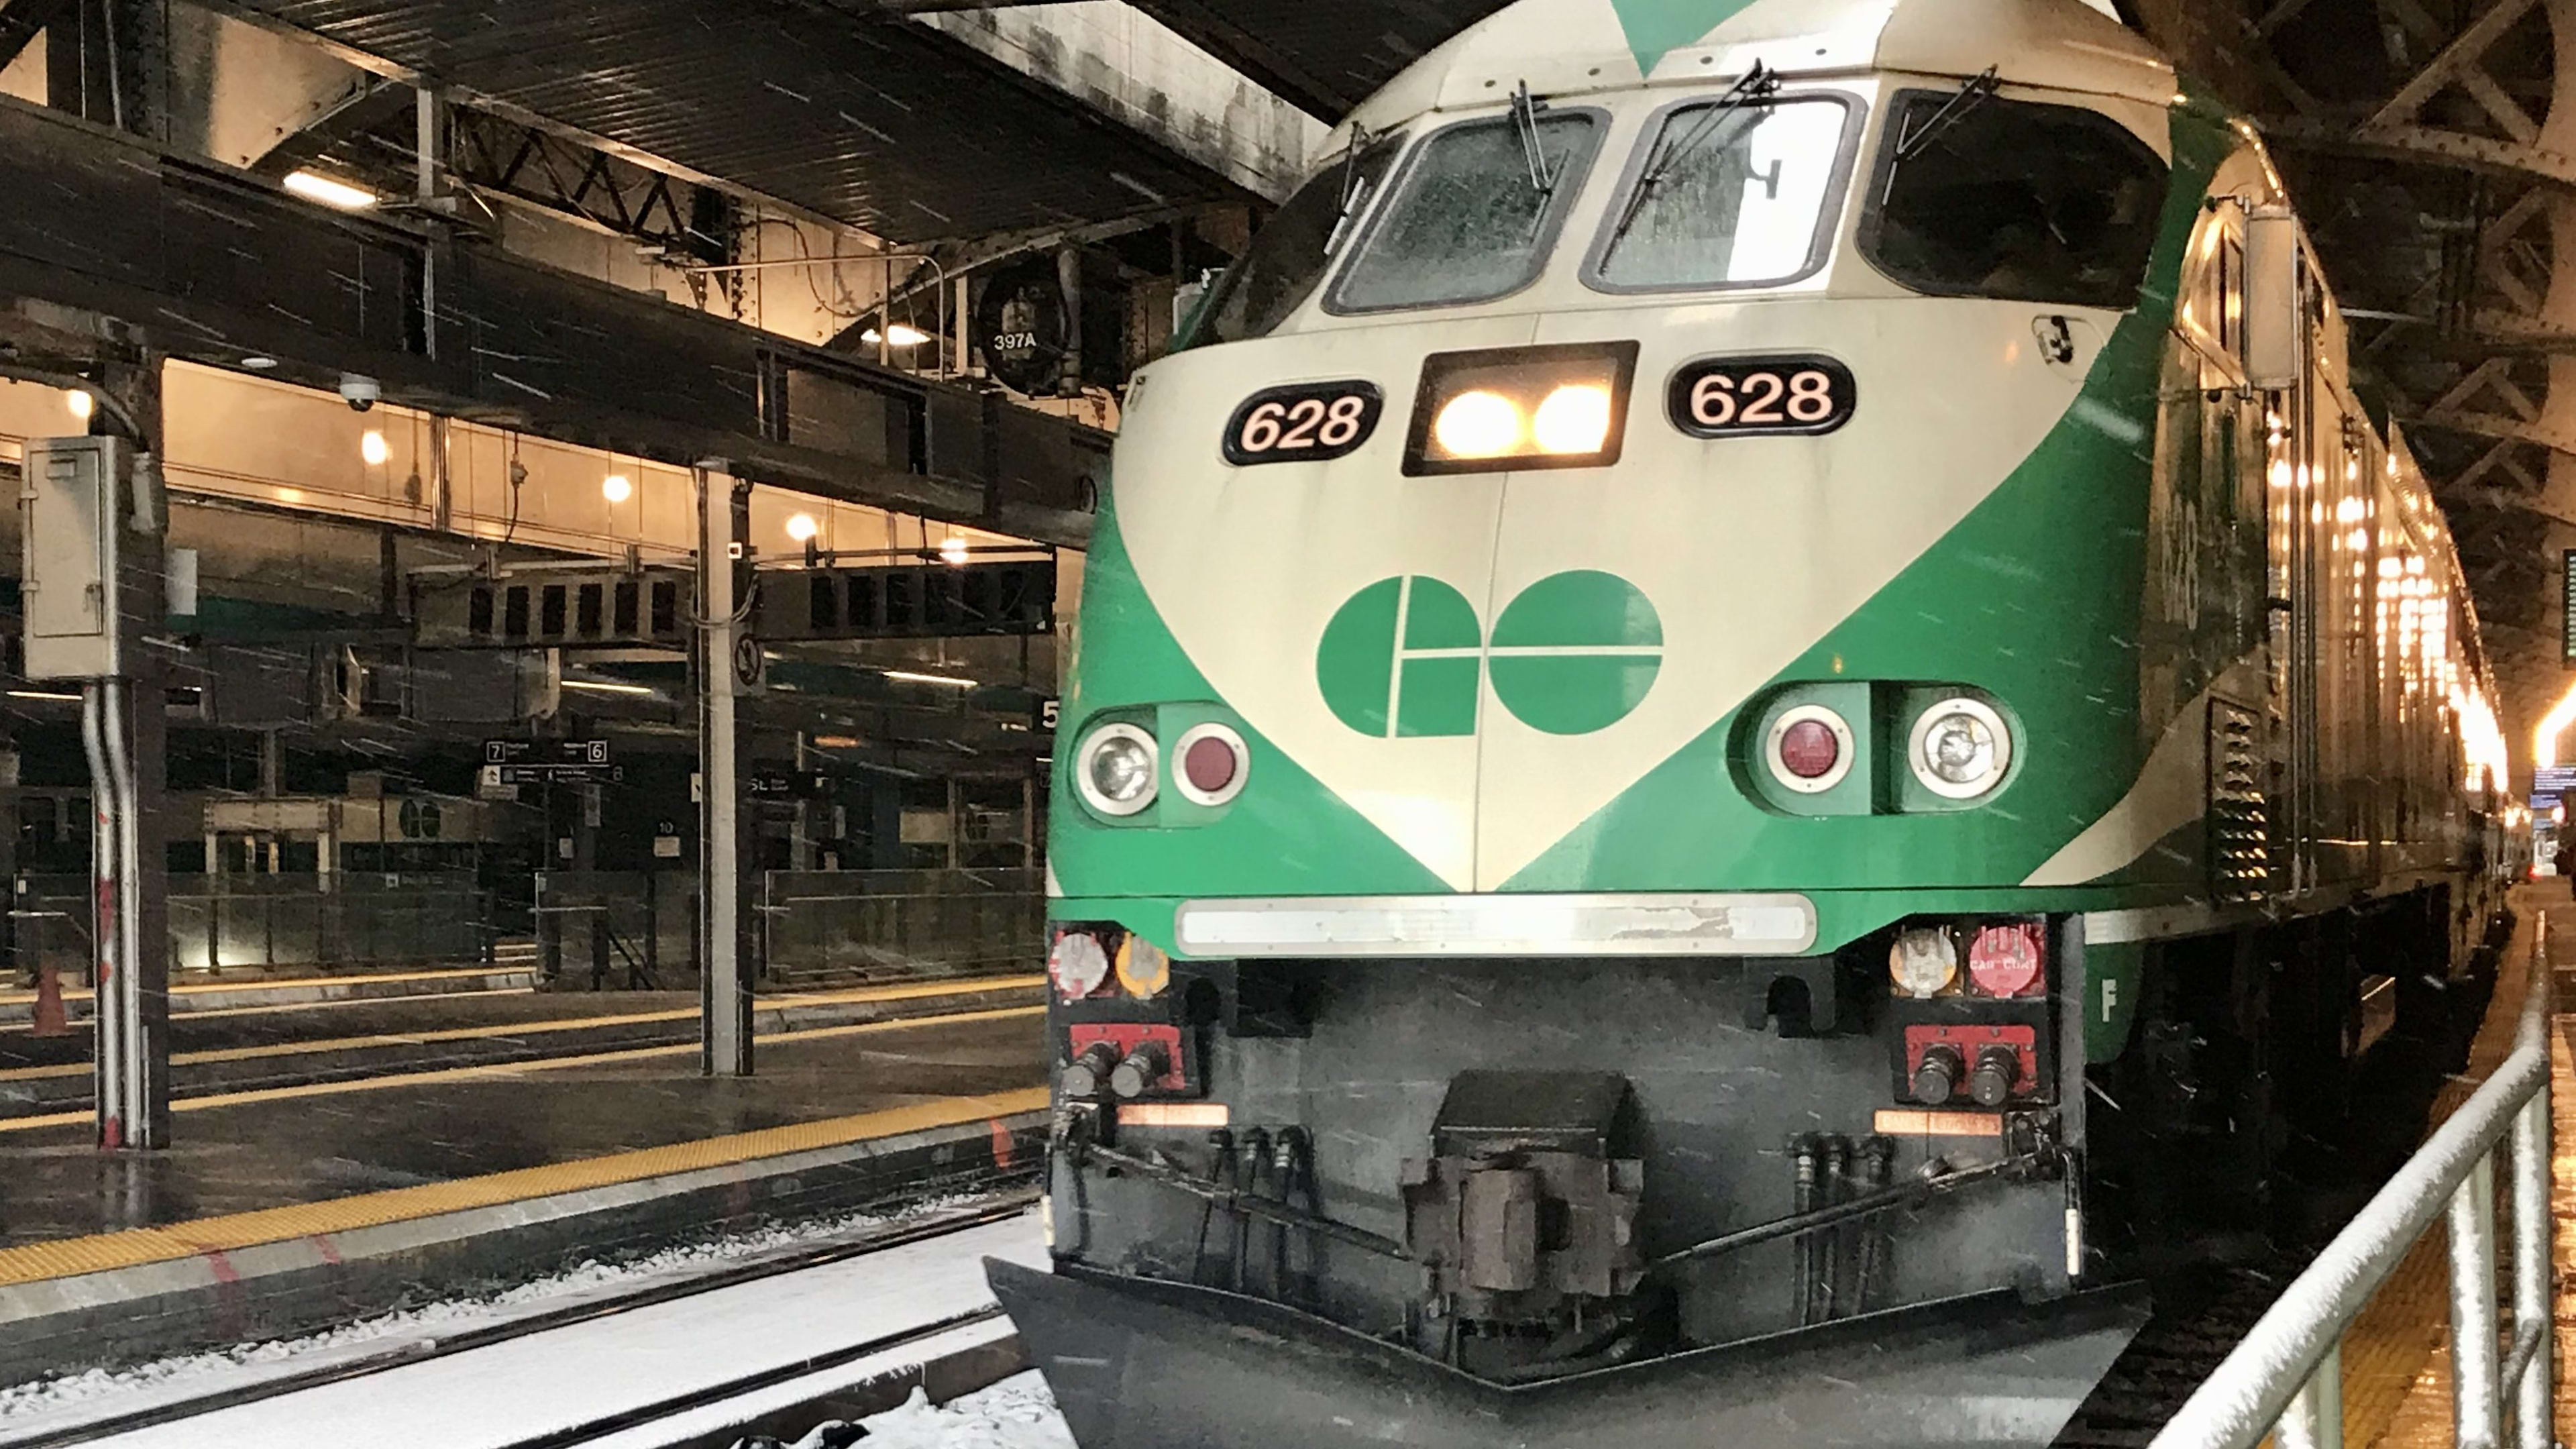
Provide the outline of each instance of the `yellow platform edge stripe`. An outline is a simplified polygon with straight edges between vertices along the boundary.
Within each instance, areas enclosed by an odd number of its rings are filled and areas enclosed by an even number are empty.
[[[0,1286],[49,1280],[331,1234],[931,1130],[1046,1109],[1048,1090],[1040,1087],[980,1096],[951,1098],[885,1110],[418,1186],[67,1240],[0,1249]]]
[[[701,1014],[696,1007],[661,1011],[571,1018],[269,1044],[257,1046],[179,1053],[170,1058],[174,1067],[387,1047],[410,1046],[693,1020]],[[755,1013],[841,1005],[868,1004],[943,996],[976,995],[1040,987],[1047,980],[1042,973],[999,977],[965,977],[939,983],[917,983],[757,999]],[[91,1075],[94,1065],[86,1061],[55,1065],[0,1070],[0,1083]]]

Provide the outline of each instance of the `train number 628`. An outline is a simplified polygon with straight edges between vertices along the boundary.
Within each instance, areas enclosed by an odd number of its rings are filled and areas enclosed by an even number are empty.
[[[1256,393],[1236,409],[1224,433],[1223,450],[1226,460],[1237,467],[1268,463],[1329,460],[1350,454],[1371,435],[1383,410],[1383,394],[1372,383],[1352,382],[1283,386]]]
[[[1818,355],[1705,359],[1685,365],[1674,374],[1668,394],[1672,422],[1685,433],[1705,438],[1774,434],[1813,435],[1832,432],[1850,419],[1856,407],[1856,383],[1850,371],[1836,360]]]

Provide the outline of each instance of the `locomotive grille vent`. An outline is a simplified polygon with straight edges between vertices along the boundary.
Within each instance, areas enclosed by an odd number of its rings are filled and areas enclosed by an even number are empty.
[[[2269,852],[2259,718],[2255,712],[2220,700],[2210,705],[2208,765],[2209,858],[2215,895],[2226,902],[2253,899],[2265,894],[2269,883]]]

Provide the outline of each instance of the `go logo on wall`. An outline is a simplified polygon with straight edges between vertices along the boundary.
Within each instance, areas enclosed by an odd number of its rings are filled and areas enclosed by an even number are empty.
[[[1581,735],[1605,728],[1630,714],[1645,697],[1659,671],[1663,642],[1658,614],[1640,590],[1612,574],[1590,570],[1558,573],[1533,583],[1506,605],[1487,638],[1471,602],[1459,590],[1430,576],[1393,576],[1367,586],[1342,605],[1325,628],[1315,660],[1319,689],[1337,719],[1362,734],[1380,738],[1461,736],[1475,734],[1483,683],[1489,676],[1495,696],[1524,725],[1554,735]]]

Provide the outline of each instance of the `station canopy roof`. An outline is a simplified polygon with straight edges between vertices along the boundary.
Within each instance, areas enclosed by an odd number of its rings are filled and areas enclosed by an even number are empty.
[[[1509,0],[1133,0],[1142,9],[1283,98],[1328,121],[1337,121],[1421,55],[1504,6]]]
[[[226,0],[229,9],[318,35],[368,59],[902,243],[1069,225],[1248,197],[1213,171],[907,16],[905,0],[558,0],[540,5],[493,0]]]

